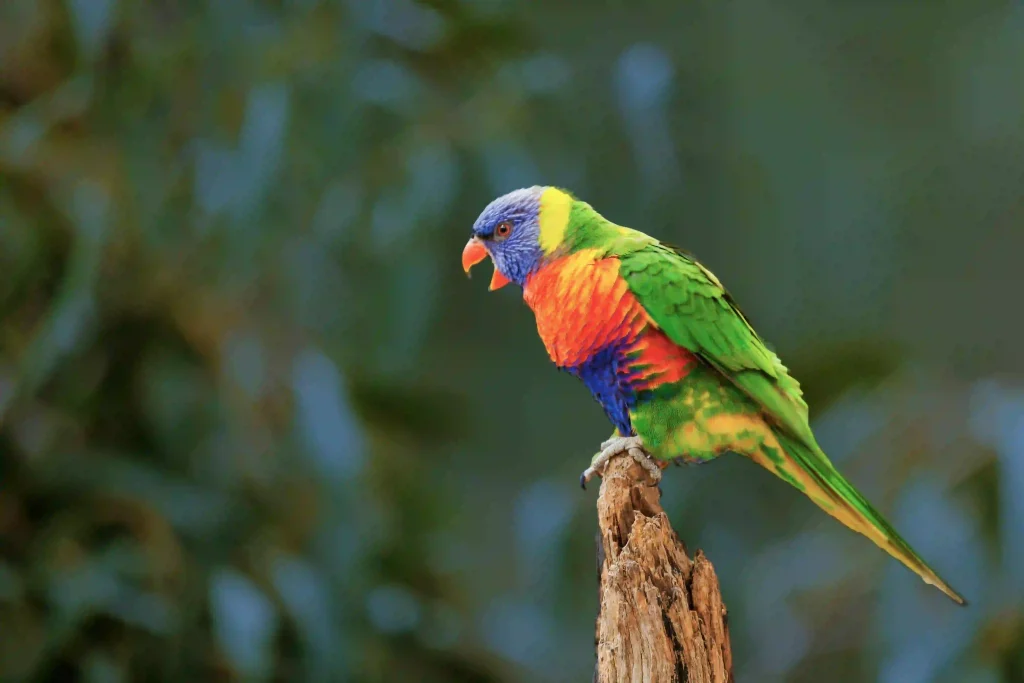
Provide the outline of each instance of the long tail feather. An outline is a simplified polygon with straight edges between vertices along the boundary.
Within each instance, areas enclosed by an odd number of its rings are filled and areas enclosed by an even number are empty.
[[[773,429],[783,452],[779,452],[767,443],[751,458],[802,491],[821,508],[849,528],[865,536],[915,573],[927,583],[936,587],[958,604],[967,605],[966,600],[932,570],[878,511],[865,499],[863,495],[838,472],[820,449],[813,449]]]

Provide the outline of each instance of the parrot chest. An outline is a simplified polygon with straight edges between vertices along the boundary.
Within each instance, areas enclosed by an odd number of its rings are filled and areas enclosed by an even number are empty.
[[[632,432],[630,413],[637,400],[639,393],[684,378],[696,361],[692,354],[672,342],[653,323],[618,272],[618,259],[596,259],[586,252],[578,252],[553,263],[533,274],[524,285],[524,298],[535,314],[539,334],[551,359],[556,365],[581,379],[604,409],[609,418],[624,435]]]
[[[553,362],[561,368],[573,368],[591,360],[597,353],[614,346],[622,346],[638,336],[646,323],[646,314],[629,291],[627,284],[618,274],[618,261],[614,259],[596,260],[585,252],[579,252],[552,263],[530,276],[524,285],[524,298],[535,314],[538,332]]]

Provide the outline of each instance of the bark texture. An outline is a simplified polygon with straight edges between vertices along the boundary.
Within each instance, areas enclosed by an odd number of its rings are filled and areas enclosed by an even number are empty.
[[[596,683],[733,683],[732,660],[726,612],[713,566],[699,549],[692,561],[660,505],[660,491],[646,471],[629,456],[616,456],[609,462],[602,481],[597,505],[599,526],[600,611],[596,626],[597,656]]]

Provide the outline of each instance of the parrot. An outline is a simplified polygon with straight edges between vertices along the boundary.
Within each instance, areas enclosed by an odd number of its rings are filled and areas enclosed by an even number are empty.
[[[524,301],[533,311],[540,339],[555,366],[583,381],[615,429],[580,478],[582,487],[616,454],[630,455],[660,481],[662,469],[671,463],[702,464],[728,452],[746,456],[809,497],[816,505],[850,529],[865,536],[921,578],[962,606],[967,601],[934,571],[832,463],[815,440],[801,386],[762,339],[716,276],[692,255],[644,233],[614,223],[568,191],[551,185],[517,189],[489,202],[476,220],[461,257],[465,274],[489,256],[495,268],[488,288],[493,291],[512,283],[521,288]]]

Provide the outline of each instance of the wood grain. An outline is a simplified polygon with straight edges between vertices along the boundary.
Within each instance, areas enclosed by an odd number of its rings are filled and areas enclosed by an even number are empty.
[[[726,609],[712,564],[699,550],[692,561],[660,505],[660,492],[648,473],[629,456],[616,456],[609,462],[604,474],[597,504],[599,531],[600,610],[596,626],[597,662],[594,680],[598,683],[730,683],[734,680]]]

